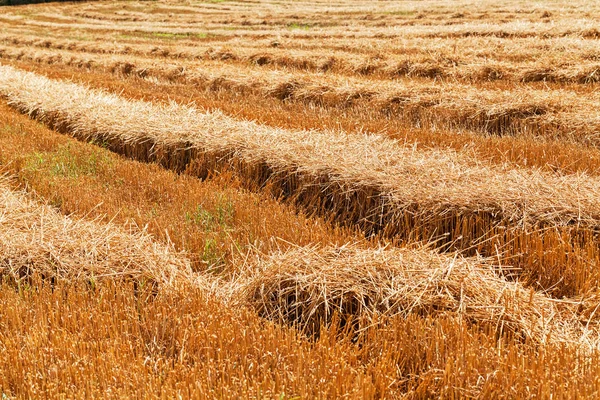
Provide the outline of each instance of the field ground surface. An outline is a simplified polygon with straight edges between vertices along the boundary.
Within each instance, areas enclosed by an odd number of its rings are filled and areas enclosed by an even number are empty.
[[[600,27],[600,5],[585,1],[345,1],[113,0],[76,3],[49,3],[0,7],[0,393],[2,398],[138,398],[361,399],[494,398],[577,399],[600,397]]]

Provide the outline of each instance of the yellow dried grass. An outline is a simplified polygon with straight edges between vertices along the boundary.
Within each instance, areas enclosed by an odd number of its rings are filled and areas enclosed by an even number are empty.
[[[500,80],[518,82],[550,82],[591,84],[600,81],[600,66],[597,61],[587,59],[594,50],[584,39],[570,38],[547,39],[541,44],[536,40],[519,39],[508,43],[479,43],[470,38],[459,42],[460,54],[456,54],[456,39],[432,43],[429,39],[411,38],[404,39],[404,46],[414,46],[417,54],[396,54],[392,42],[387,47],[380,44],[369,54],[360,55],[344,49],[334,41],[324,44],[329,47],[327,55],[323,55],[323,48],[310,46],[296,48],[294,41],[286,44],[285,48],[273,48],[267,43],[238,38],[215,43],[200,43],[196,45],[157,45],[148,39],[140,43],[126,43],[86,42],[36,36],[16,33],[0,36],[0,42],[11,47],[0,50],[8,56],[14,55],[17,47],[65,50],[80,53],[79,59],[86,53],[96,54],[129,55],[177,60],[216,60],[230,63],[271,66],[316,72],[333,72],[348,75],[371,75],[381,78],[393,79],[403,77],[427,78],[473,82]],[[49,63],[53,60],[49,55],[42,59],[38,54],[36,61]],[[493,47],[488,52],[472,50],[477,46]],[[553,48],[549,55],[541,49]],[[559,49],[567,47],[572,48],[568,53]],[[74,53],[70,53],[71,61],[78,57]]]
[[[24,194],[11,191],[4,177],[0,182],[0,274],[18,280],[39,274],[49,279],[82,280],[90,281],[106,279],[122,279],[173,287],[194,281],[189,261],[170,247],[153,242],[147,234],[139,231],[126,232],[121,228],[108,224],[102,224],[63,216],[49,206],[37,203],[27,198]]]
[[[378,135],[355,135],[336,132],[302,131],[288,131],[230,118],[218,112],[202,112],[190,107],[174,104],[163,106],[141,101],[130,101],[114,95],[65,82],[54,81],[41,76],[5,66],[0,69],[0,93],[16,108],[59,129],[63,129],[79,137],[129,149],[125,154],[142,159],[157,159],[179,170],[204,167],[206,173],[225,164],[233,168],[238,161],[248,174],[261,172],[267,175],[255,176],[256,182],[278,177],[286,182],[290,196],[326,195],[333,190],[346,200],[336,204],[342,209],[376,221],[385,217],[376,209],[393,212],[402,210],[444,215],[450,213],[489,213],[499,220],[513,221],[516,225],[543,222],[561,225],[596,225],[600,215],[600,207],[596,195],[600,189],[598,180],[583,174],[562,176],[533,170],[493,166],[473,160],[459,152],[435,150],[419,151]],[[357,204],[352,201],[353,196],[361,196],[367,202]],[[373,210],[368,202],[374,202],[378,205]]]
[[[383,316],[407,316],[412,313],[423,315],[440,315],[450,313],[479,324],[492,326],[497,334],[511,332],[537,343],[566,344],[595,349],[600,343],[595,315],[587,314],[587,321],[579,314],[580,300],[555,300],[497,275],[498,267],[493,267],[483,259],[473,258],[469,259],[456,255],[444,255],[423,249],[393,249],[365,250],[349,246],[340,248],[313,248],[305,247],[270,255],[240,274],[232,295],[233,302],[252,305],[261,316],[294,325],[305,331],[315,333],[324,324],[330,324],[336,313],[344,324],[353,324],[355,329],[367,326]],[[595,298],[590,298],[586,304],[594,304]]]
[[[597,146],[600,117],[590,112],[600,101],[595,94],[583,95],[567,89],[539,90],[524,87],[510,90],[484,89],[463,84],[448,82],[436,84],[411,80],[391,81],[357,77],[346,77],[333,74],[318,74],[299,71],[265,70],[259,67],[232,65],[214,61],[198,63],[183,61],[173,63],[159,62],[155,59],[128,55],[86,54],[71,51],[18,48],[2,48],[0,56],[9,59],[59,65],[64,64],[80,68],[107,71],[120,76],[135,76],[147,79],[188,84],[204,90],[223,90],[244,94],[254,94],[278,99],[338,108],[354,107],[378,113],[391,118],[401,118],[410,126],[451,129],[466,129],[491,134],[550,138],[583,143]],[[575,72],[575,79],[593,79],[595,68],[591,71]],[[587,118],[585,124],[581,123],[584,114]]]

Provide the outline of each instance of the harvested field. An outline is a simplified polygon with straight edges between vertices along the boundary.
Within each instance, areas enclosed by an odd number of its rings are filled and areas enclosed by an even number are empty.
[[[450,151],[418,151],[380,136],[363,136],[332,132],[300,131],[285,131],[231,119],[219,113],[202,113],[192,108],[175,105],[158,106],[139,101],[134,102],[71,84],[61,83],[6,67],[1,70],[0,91],[12,106],[58,130],[85,140],[97,142],[121,154],[138,160],[156,162],[168,168],[202,178],[218,171],[232,172],[241,178],[248,188],[268,188],[275,196],[289,198],[309,212],[331,218],[340,225],[354,225],[368,235],[379,234],[392,239],[435,242],[439,245],[508,259],[524,270],[527,279],[535,280],[546,289],[553,288],[563,294],[576,294],[587,288],[600,277],[578,257],[572,257],[579,267],[573,269],[571,278],[548,273],[549,266],[538,262],[548,254],[546,248],[524,255],[511,251],[501,255],[498,249],[516,240],[523,242],[522,246],[533,247],[544,241],[560,242],[565,234],[573,235],[576,241],[559,248],[567,254],[584,250],[591,254],[597,234],[599,214],[596,194],[600,185],[597,179],[583,175],[563,176],[535,171],[490,166],[469,160],[466,155]],[[362,160],[373,160],[367,167]]]
[[[597,146],[600,115],[590,114],[590,109],[595,109],[600,101],[595,93],[586,94],[562,88],[554,90],[521,90],[498,88],[483,91],[463,84],[449,82],[434,84],[426,82],[407,80],[386,81],[363,77],[347,77],[330,74],[312,74],[301,71],[293,72],[278,69],[268,70],[255,66],[224,65],[216,60],[206,61],[199,66],[192,62],[158,63],[155,59],[130,55],[92,54],[86,56],[67,50],[56,51],[40,49],[31,51],[27,48],[0,48],[0,57],[12,60],[72,66],[87,70],[109,71],[114,74],[189,85],[197,89],[211,91],[229,91],[244,95],[252,94],[288,102],[297,102],[329,108],[352,108],[376,113],[379,117],[398,118],[411,127],[424,127],[431,130],[446,129],[470,130],[486,134],[549,138]],[[581,123],[584,113],[588,118],[585,125]]]
[[[259,392],[276,393],[288,390],[308,396],[339,391],[364,396],[383,390],[391,396],[420,383],[418,379],[399,384],[414,368],[428,370],[428,362],[396,371],[397,358],[356,356],[358,350],[373,352],[383,344],[371,339],[399,329],[418,329],[426,340],[440,340],[433,332],[439,329],[461,330],[480,350],[493,348],[492,342],[460,321],[485,325],[493,335],[518,334],[508,342],[520,348],[520,340],[532,340],[550,355],[572,348],[595,352],[597,336],[591,316],[587,318],[579,300],[557,302],[496,277],[482,261],[440,256],[428,250],[370,251],[342,248],[319,251],[306,247],[246,265],[251,275],[228,283],[210,284],[206,276],[194,276],[184,258],[142,237],[121,233],[119,228],[62,217],[47,206],[41,206],[4,186],[2,193],[2,221],[3,276],[36,290],[15,291],[9,283],[2,286],[2,332],[19,332],[19,336],[0,335],[5,351],[0,359],[0,388],[9,395],[23,396],[41,391],[54,397],[72,391],[62,381],[75,382],[78,388],[93,396],[110,389],[125,396],[141,387],[194,396]],[[311,293],[325,295],[305,309],[296,302],[286,304],[298,311],[328,318],[337,309],[365,318],[369,309],[385,314],[403,310],[408,319],[395,318],[378,327],[363,328],[358,345],[342,341],[332,346],[336,333],[321,331],[320,338],[311,343],[292,331],[262,322],[244,306],[270,306],[268,301],[290,300],[290,292],[277,297],[256,290],[287,289],[304,294],[287,279],[268,272],[282,271],[275,265],[301,259],[308,264],[289,271],[298,283],[312,275],[320,281]],[[96,361],[77,368],[51,368],[49,374],[59,381],[51,388],[45,387],[43,379],[30,375],[48,356],[53,366],[68,364],[78,357],[90,357]],[[208,376],[223,368],[229,372],[200,386],[190,381],[185,389],[179,386],[186,376]],[[373,270],[360,288],[351,280],[357,270],[343,270],[352,265]],[[487,360],[467,357],[463,362],[490,368],[491,363],[510,355],[490,353]],[[324,371],[349,379],[335,384],[311,385]],[[270,357],[264,358],[264,352],[276,352],[290,361],[273,369]],[[127,372],[118,376],[108,369],[98,368],[107,359]],[[455,341],[450,339],[448,351],[436,363],[452,360]],[[229,308],[207,298],[211,292],[232,303]],[[444,299],[444,290],[461,292],[462,300]],[[158,383],[156,375],[169,370],[174,378]],[[168,269],[148,269],[158,263],[172,266],[172,274],[165,276]],[[324,300],[330,302],[331,310],[310,309]],[[249,383],[265,375],[272,377],[257,387]],[[318,261],[325,270],[307,271],[313,261]],[[245,382],[241,387],[237,378],[241,361]],[[95,248],[77,249],[73,244],[95,243]],[[419,284],[418,271],[434,275]],[[57,349],[50,356],[34,343]],[[157,285],[140,284],[140,278],[156,279]],[[402,284],[397,280],[409,273],[414,281]],[[215,337],[221,338],[213,348],[203,344]],[[408,290],[390,298],[385,290]],[[107,247],[127,246],[126,250],[106,252]],[[480,290],[463,294],[457,285]],[[97,335],[100,329],[108,332],[109,342]],[[410,343],[393,340],[399,350]],[[315,362],[327,369],[309,371]],[[192,361],[197,357],[211,361],[198,364]],[[51,289],[42,283],[53,276]],[[347,386],[359,376],[366,380]],[[417,286],[428,281],[429,291]],[[202,335],[185,333],[200,328]],[[24,322],[18,311],[31,317]],[[115,316],[127,324],[118,326]],[[28,355],[27,360],[21,360],[22,351]],[[587,374],[585,363],[579,373]],[[429,319],[422,314],[436,316],[436,320]],[[390,266],[387,260],[402,263]],[[217,357],[222,350],[228,357]],[[176,313],[179,319],[166,318]],[[238,334],[248,339],[240,342]],[[526,361],[527,353],[518,355]],[[288,313],[285,307],[275,310]],[[454,380],[450,373],[444,379]],[[385,281],[393,287],[381,286]],[[379,295],[372,289],[385,291]]]
[[[214,1],[112,1],[2,6],[0,22],[0,325],[0,391],[2,399],[94,397],[145,398],[594,398],[600,390],[600,113],[600,56],[599,5],[582,1],[525,2],[421,1]]]
[[[0,35],[0,43],[10,46],[74,51],[80,53],[80,57],[89,54],[131,55],[161,58],[169,60],[203,61],[218,60],[230,63],[277,67],[314,72],[331,72],[349,76],[358,75],[392,79],[404,77],[433,78],[440,80],[456,80],[468,82],[502,81],[593,84],[599,81],[599,64],[593,54],[595,50],[593,43],[582,42],[572,38],[568,38],[540,43],[539,39],[521,41],[513,48],[514,43],[498,40],[470,41],[464,48],[456,49],[452,40],[437,41],[433,49],[429,39],[415,39],[402,43],[411,50],[397,54],[358,54],[340,44],[339,48],[333,48],[326,55],[304,46],[295,48],[295,42],[286,43],[285,49],[269,46],[268,42],[250,43],[236,38],[219,45],[210,42],[175,46],[169,44],[161,45],[133,43],[124,45],[100,43],[88,43],[57,38],[43,38],[27,35]],[[543,50],[549,48],[558,52],[567,47],[579,47],[577,52],[565,54],[560,60],[555,55],[548,57]],[[485,46],[488,52],[474,52],[473,48]],[[511,60],[519,61],[520,65],[515,65]],[[426,43],[428,52],[422,51]]]
[[[513,221],[518,225],[541,222],[563,225],[578,224],[596,226],[600,215],[600,208],[595,195],[600,187],[600,181],[584,176],[559,176],[512,169],[493,168],[467,159],[459,153],[438,151],[419,152],[377,135],[361,136],[335,132],[285,131],[262,126],[251,122],[237,121],[216,112],[204,113],[192,108],[174,104],[162,107],[139,101],[131,101],[71,84],[58,82],[3,66],[0,70],[0,93],[10,105],[56,129],[88,141],[96,141],[134,159],[157,162],[175,171],[187,171],[204,178],[221,163],[236,167],[259,185],[270,183],[280,187],[284,195],[293,197],[308,196],[307,204],[322,193],[334,192],[327,186],[353,188],[357,192],[374,192],[354,207],[366,207],[370,198],[383,198],[385,207],[411,208],[415,205],[438,215],[437,205],[447,209],[468,209],[477,204],[480,211],[496,215],[501,220]],[[373,211],[368,209],[341,218],[359,221],[367,218]],[[396,232],[384,214],[385,227]],[[321,181],[314,195],[307,191]],[[375,164],[365,165],[363,160],[372,160]],[[343,194],[351,198],[351,192],[346,189]],[[344,208],[340,201],[329,201]],[[414,187],[415,181],[424,183],[419,187]],[[452,178],[452,171],[457,171],[459,176]],[[439,205],[443,197],[447,203]],[[485,182],[492,187],[483,187]]]

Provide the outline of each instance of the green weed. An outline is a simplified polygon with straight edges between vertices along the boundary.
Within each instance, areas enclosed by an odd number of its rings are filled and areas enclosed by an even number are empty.
[[[104,170],[113,166],[114,161],[102,151],[92,151],[86,154],[75,154],[70,145],[60,147],[56,152],[34,153],[25,158],[24,171],[35,172],[48,172],[54,176],[75,179],[81,176],[92,176],[97,174],[100,169]]]
[[[312,25],[308,24],[291,23],[286,27],[291,30],[308,30],[312,28]]]
[[[186,211],[185,215],[186,221],[200,225],[208,232],[223,231],[228,231],[231,227],[234,214],[234,207],[232,202],[225,198],[221,197],[218,201],[215,210],[212,212],[208,210],[201,205],[198,205],[194,211]]]

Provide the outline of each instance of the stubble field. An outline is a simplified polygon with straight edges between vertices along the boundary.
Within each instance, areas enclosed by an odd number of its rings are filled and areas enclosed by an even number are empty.
[[[492,398],[596,398],[600,392],[600,29],[600,6],[584,1],[378,1],[176,1],[156,0],[42,4],[0,7],[0,390],[3,398]]]

